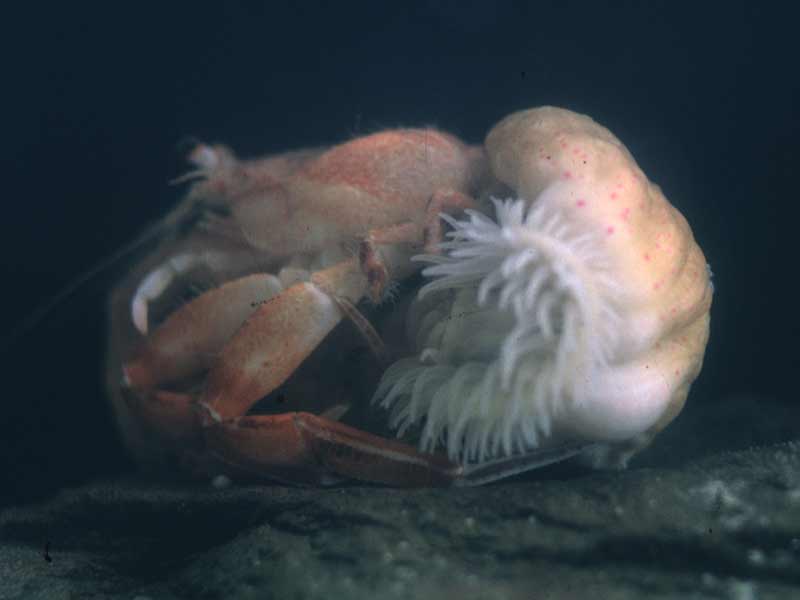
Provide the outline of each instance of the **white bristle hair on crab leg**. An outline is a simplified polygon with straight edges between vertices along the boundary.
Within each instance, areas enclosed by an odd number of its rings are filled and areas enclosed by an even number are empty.
[[[420,427],[420,447],[427,452],[444,445],[451,460],[477,464],[568,444],[591,446],[589,462],[596,466],[622,466],[678,414],[701,367],[708,336],[712,289],[704,257],[685,219],[644,175],[622,143],[612,133],[585,116],[559,108],[545,107],[512,114],[498,124],[487,137],[486,150],[493,176],[516,196],[505,200],[492,199],[493,211],[467,211],[465,220],[442,215],[451,228],[438,254],[414,257],[429,264],[422,273],[432,279],[422,287],[410,313],[409,326],[418,354],[389,367],[372,399],[390,410],[390,424],[402,435],[410,428]]]

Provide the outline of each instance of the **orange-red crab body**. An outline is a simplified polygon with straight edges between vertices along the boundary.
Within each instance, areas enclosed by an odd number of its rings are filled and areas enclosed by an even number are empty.
[[[448,461],[339,423],[337,407],[322,415],[300,412],[271,415],[247,415],[254,404],[284,383],[346,315],[376,347],[380,346],[372,328],[354,305],[367,297],[380,301],[391,281],[405,278],[417,269],[408,257],[439,242],[440,214],[471,206],[484,170],[484,152],[436,130],[388,130],[324,150],[312,150],[241,162],[225,147],[198,145],[188,158],[198,169],[181,179],[197,179],[182,203],[165,219],[163,240],[112,293],[109,380],[116,415],[126,443],[142,463],[175,461],[193,473],[206,476],[240,474],[319,484],[347,477],[400,485],[448,483],[457,471]],[[190,300],[184,297],[188,284],[206,289]]]
[[[127,443],[141,460],[172,458],[196,475],[245,475],[317,484],[349,478],[399,485],[480,484],[579,454],[599,468],[621,466],[676,416],[701,368],[708,336],[712,287],[704,257],[686,221],[646,177],[617,137],[588,117],[553,107],[542,107],[510,115],[491,130],[483,147],[472,147],[434,130],[397,130],[366,136],[327,150],[304,151],[242,163],[223,147],[197,146],[189,158],[198,168],[183,179],[200,179],[160,229],[169,233],[113,294],[109,381],[118,418]],[[345,315],[379,355],[381,339],[356,305],[364,298],[383,299],[389,283],[407,278],[422,261],[431,265],[422,274],[432,278],[409,309],[408,328],[415,355],[394,363],[371,388],[352,395],[337,387],[353,369],[335,371],[330,379],[304,374],[316,361],[335,366],[349,346],[334,337],[320,346]],[[417,432],[421,450],[371,434],[338,421],[346,407],[370,397],[389,410],[388,427]],[[270,400],[299,382],[307,384],[302,394],[286,394],[286,409],[305,412],[271,414]],[[515,196],[489,208],[492,193]],[[452,229],[441,244],[440,214]],[[201,288],[190,302],[180,295],[191,286]],[[298,406],[297,398],[316,400],[312,406]],[[450,216],[466,208],[467,221]],[[449,458],[432,453],[444,444]]]

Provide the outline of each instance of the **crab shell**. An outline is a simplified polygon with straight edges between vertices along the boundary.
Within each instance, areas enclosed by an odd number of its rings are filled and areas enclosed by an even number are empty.
[[[485,145],[493,176],[507,187],[514,199],[495,201],[494,219],[472,212],[468,221],[448,220],[454,228],[441,256],[418,257],[432,264],[423,273],[434,279],[423,288],[409,326],[420,355],[397,363],[385,375],[375,398],[392,410],[392,423],[402,431],[413,425],[422,426],[421,445],[428,451],[444,443],[452,459],[479,461],[575,440],[594,444],[588,457],[595,466],[621,466],[681,412],[691,385],[700,371],[709,334],[709,312],[713,290],[706,261],[684,217],[668,202],[658,186],[650,182],[624,146],[612,133],[586,116],[555,107],[544,107],[511,114],[489,132]]]

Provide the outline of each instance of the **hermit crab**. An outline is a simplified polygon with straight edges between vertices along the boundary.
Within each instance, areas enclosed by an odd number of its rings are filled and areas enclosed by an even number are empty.
[[[471,206],[484,172],[485,157],[481,147],[470,147],[442,132],[428,129],[384,131],[327,149],[302,151],[259,160],[240,161],[226,147],[197,144],[188,156],[196,169],[179,179],[194,181],[185,199],[167,219],[169,234],[112,293],[108,384],[124,440],[141,462],[206,475],[258,476],[314,484],[350,477],[393,484],[428,484],[451,478],[452,465],[440,457],[418,453],[413,447],[366,433],[336,421],[351,402],[329,382],[307,382],[304,392],[276,396],[298,411],[298,396],[316,396],[323,413],[302,412],[247,414],[254,405],[282,387],[345,316],[354,324],[376,354],[383,354],[383,343],[357,304],[368,296],[375,304],[419,267],[409,257],[439,243],[442,214]]]
[[[258,160],[239,161],[228,148],[199,144],[188,157],[196,169],[181,179],[194,181],[185,199],[166,220],[169,233],[112,293],[108,383],[123,438],[140,462],[171,466],[201,476],[255,477],[322,485],[350,478],[393,485],[479,484],[580,453],[598,467],[621,465],[679,413],[701,365],[708,334],[711,287],[705,260],[685,220],[647,179],[623,145],[610,132],[587,117],[549,106],[511,115],[491,130],[483,146],[470,146],[436,129],[384,131],[329,148],[296,152]],[[372,389],[338,389],[337,380],[298,375],[315,361],[330,365],[340,359],[352,342],[336,336],[344,319],[372,351],[381,370]],[[370,433],[339,420],[351,406],[366,407],[370,397],[388,411],[388,425],[417,445]],[[373,310],[404,284],[403,301]],[[298,396],[313,399],[314,412],[292,404]],[[404,321],[410,345],[403,346],[394,330]],[[408,357],[392,360],[404,347]]]

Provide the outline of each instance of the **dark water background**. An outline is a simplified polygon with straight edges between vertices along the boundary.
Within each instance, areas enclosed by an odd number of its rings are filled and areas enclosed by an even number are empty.
[[[289,9],[258,3],[54,3],[4,9],[2,42],[2,234],[0,238],[0,333],[9,332],[41,302],[162,214],[179,196],[166,182],[181,170],[172,149],[186,135],[230,143],[244,156],[340,141],[385,127],[431,124],[478,143],[493,124],[512,111],[550,103],[586,113],[610,128],[628,147],[647,174],[686,216],[715,273],[716,292],[706,366],[688,402],[721,403],[768,401],[797,403],[798,267],[800,84],[795,16],[779,2],[451,2],[297,3]],[[60,487],[131,468],[115,438],[102,391],[104,297],[114,274],[94,279],[0,358],[0,499],[15,501],[41,497]]]

